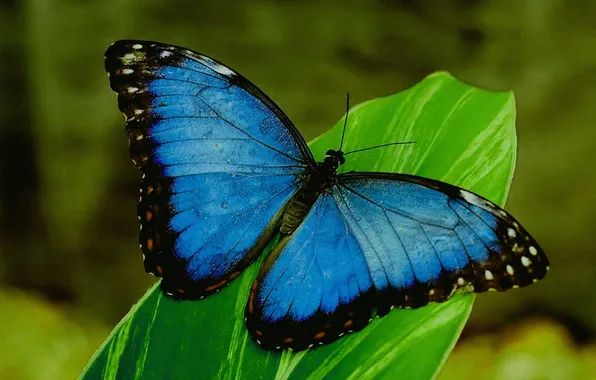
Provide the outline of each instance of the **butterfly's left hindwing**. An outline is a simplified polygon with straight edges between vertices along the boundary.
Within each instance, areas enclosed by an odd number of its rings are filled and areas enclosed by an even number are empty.
[[[234,278],[255,259],[278,229],[284,207],[298,189],[304,170],[314,165],[314,160],[304,141],[290,121],[270,99],[242,76],[210,58],[183,48],[147,41],[117,41],[106,51],[105,64],[112,88],[118,95],[119,107],[126,117],[126,130],[130,140],[130,156],[143,173],[138,213],[141,224],[140,242],[145,258],[145,270],[163,277],[162,289],[176,297],[188,299],[201,298],[218,290]]]
[[[548,260],[533,238],[507,213],[488,200],[448,184],[414,176],[377,173],[340,174],[337,185],[323,193],[299,228],[268,259],[252,289],[246,310],[247,324],[251,336],[267,349],[290,348],[298,350],[335,340],[349,332],[362,329],[374,315],[384,316],[393,307],[420,307],[432,302],[443,302],[459,291],[480,292],[526,286],[544,277],[548,268]]]

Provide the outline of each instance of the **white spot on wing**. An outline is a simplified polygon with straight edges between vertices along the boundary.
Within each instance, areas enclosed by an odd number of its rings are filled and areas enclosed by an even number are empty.
[[[169,51],[163,51],[159,53],[159,55],[161,58],[165,58],[170,56],[174,54],[173,53]]]
[[[224,76],[228,77],[232,77],[236,75],[236,73],[227,67],[219,63],[208,57],[204,56],[202,58],[209,67],[210,68],[216,72]]]
[[[512,228],[508,228],[507,231],[507,233],[508,237],[513,238],[517,237],[516,236],[516,232]]]
[[[136,50],[142,49],[143,46],[140,44],[135,44],[131,46],[133,47],[132,48]]]
[[[507,272],[509,275],[513,275],[514,274],[514,270],[512,266],[511,265],[507,265],[506,268]]]
[[[465,200],[471,204],[479,206],[480,205],[479,198],[474,194],[468,191],[461,189],[460,190],[460,196]]]
[[[122,74],[128,75],[126,74],[131,74],[135,71],[132,69],[127,68],[122,70]]]
[[[139,91],[139,88],[135,87],[128,87],[127,90],[128,93],[135,93]]]
[[[123,55],[121,60],[123,64],[128,65],[126,64],[131,64],[142,60],[146,58],[146,54],[144,52],[138,51],[133,51],[135,52],[128,53],[124,55]]]
[[[530,254],[533,254],[531,255],[536,256],[538,252],[537,253],[537,249],[533,246],[530,246],[529,249]]]
[[[459,277],[457,281],[458,285],[463,286],[465,283],[464,279],[461,277]]]
[[[493,280],[494,278],[494,277],[491,271],[487,270],[485,270],[485,278],[488,280]]]
[[[521,262],[523,266],[527,267],[531,265],[531,261],[525,256],[522,256],[521,258]]]
[[[213,67],[214,71],[218,72],[218,73],[227,77],[233,77],[235,74],[232,70],[224,66],[219,64],[215,64]]]

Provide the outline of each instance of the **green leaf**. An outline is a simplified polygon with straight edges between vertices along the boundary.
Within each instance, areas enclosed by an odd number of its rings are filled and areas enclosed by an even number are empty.
[[[447,302],[413,310],[394,310],[384,318],[375,320],[362,331],[346,336],[334,343],[305,352],[270,352],[262,350],[248,337],[244,322],[244,308],[251,284],[258,271],[258,262],[247,270],[225,290],[202,301],[182,302],[163,296],[156,284],[130,311],[95,355],[82,375],[83,379],[195,378],[238,379],[264,378],[268,379],[381,378],[427,379],[436,375],[453,347],[471,310],[474,295],[461,293]],[[514,170],[516,141],[514,97],[512,93],[494,93],[475,88],[458,81],[447,73],[435,73],[410,89],[388,97],[373,100],[355,107],[350,111],[344,151],[399,141],[415,141],[417,144],[392,146],[351,154],[342,170],[380,171],[410,173],[445,181],[476,192],[502,205],[505,201]],[[343,124],[342,119],[334,128],[311,143],[315,156],[321,159],[327,149],[337,149]]]

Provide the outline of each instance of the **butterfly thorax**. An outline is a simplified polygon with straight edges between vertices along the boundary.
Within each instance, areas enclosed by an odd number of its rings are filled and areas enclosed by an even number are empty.
[[[336,180],[338,167],[345,162],[342,151],[329,150],[323,162],[318,162],[311,170],[306,172],[301,188],[291,200],[285,209],[280,230],[282,234],[287,235],[292,233],[304,219],[311,208],[321,193],[332,186]]]

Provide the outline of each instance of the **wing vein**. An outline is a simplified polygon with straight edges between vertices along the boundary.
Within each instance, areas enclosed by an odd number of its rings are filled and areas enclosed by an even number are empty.
[[[382,205],[368,197],[362,194],[347,185],[348,184],[343,183],[340,185],[345,188],[349,191],[362,198],[367,201],[383,210],[389,211],[399,215],[411,220],[417,223],[421,223],[419,220],[403,212],[394,208]],[[435,223],[425,221],[426,224],[438,227],[444,228],[445,227]]]
[[[376,249],[366,234],[362,229],[362,227],[358,222],[358,220],[354,217],[353,212],[348,205],[347,200],[345,196],[342,192],[340,187],[337,187],[338,191],[341,195],[342,199],[347,211],[351,214],[351,217],[356,225],[362,230],[362,234],[371,247],[373,251],[377,257],[382,268],[383,268],[383,272],[387,281],[388,286],[390,283],[389,279],[387,275],[387,271],[382,260],[381,259]],[[372,283],[374,286],[374,279],[372,279],[372,273],[371,275]],[[361,245],[362,250],[364,254],[364,250]],[[369,273],[371,268],[366,268],[369,269]],[[355,240],[358,242],[358,239]]]
[[[410,268],[414,277],[416,282],[418,282],[417,275],[416,277],[416,272],[414,271],[414,267],[411,261],[411,259],[405,246],[399,234],[389,219],[388,215],[386,210],[382,210],[384,215],[395,234],[395,235],[403,249],[410,266]]]
[[[199,253],[206,244],[208,244],[211,238],[216,232],[220,231],[224,227],[228,226],[232,221],[233,218],[238,215],[248,211],[248,208],[240,212],[233,214],[229,217],[225,223],[220,224],[220,228],[213,232],[209,237],[205,239],[205,243],[194,252],[187,260],[189,262]],[[254,214],[258,214],[267,203],[268,202],[287,191],[288,189],[292,188],[292,184],[283,190],[278,192],[274,195],[266,199],[262,200],[255,206],[259,206],[258,207]],[[240,242],[244,237],[249,229],[247,228],[242,236],[239,240]],[[196,268],[191,274],[197,273],[195,272],[200,268]],[[228,253],[232,251],[228,251]]]
[[[422,230],[434,253],[438,260],[441,267],[441,274],[444,270],[445,271],[441,258],[434,245],[430,239],[426,230],[425,229],[425,224],[423,223],[419,223]]]
[[[201,89],[196,95],[197,99],[198,99],[202,102],[224,121],[237,130],[242,133],[251,138],[256,142],[268,148],[273,151],[277,152],[277,153],[293,160],[304,164],[305,163],[302,159],[298,159],[283,152],[250,135],[249,133],[235,125],[224,117],[208,103],[202,98],[200,94],[205,89]]]

